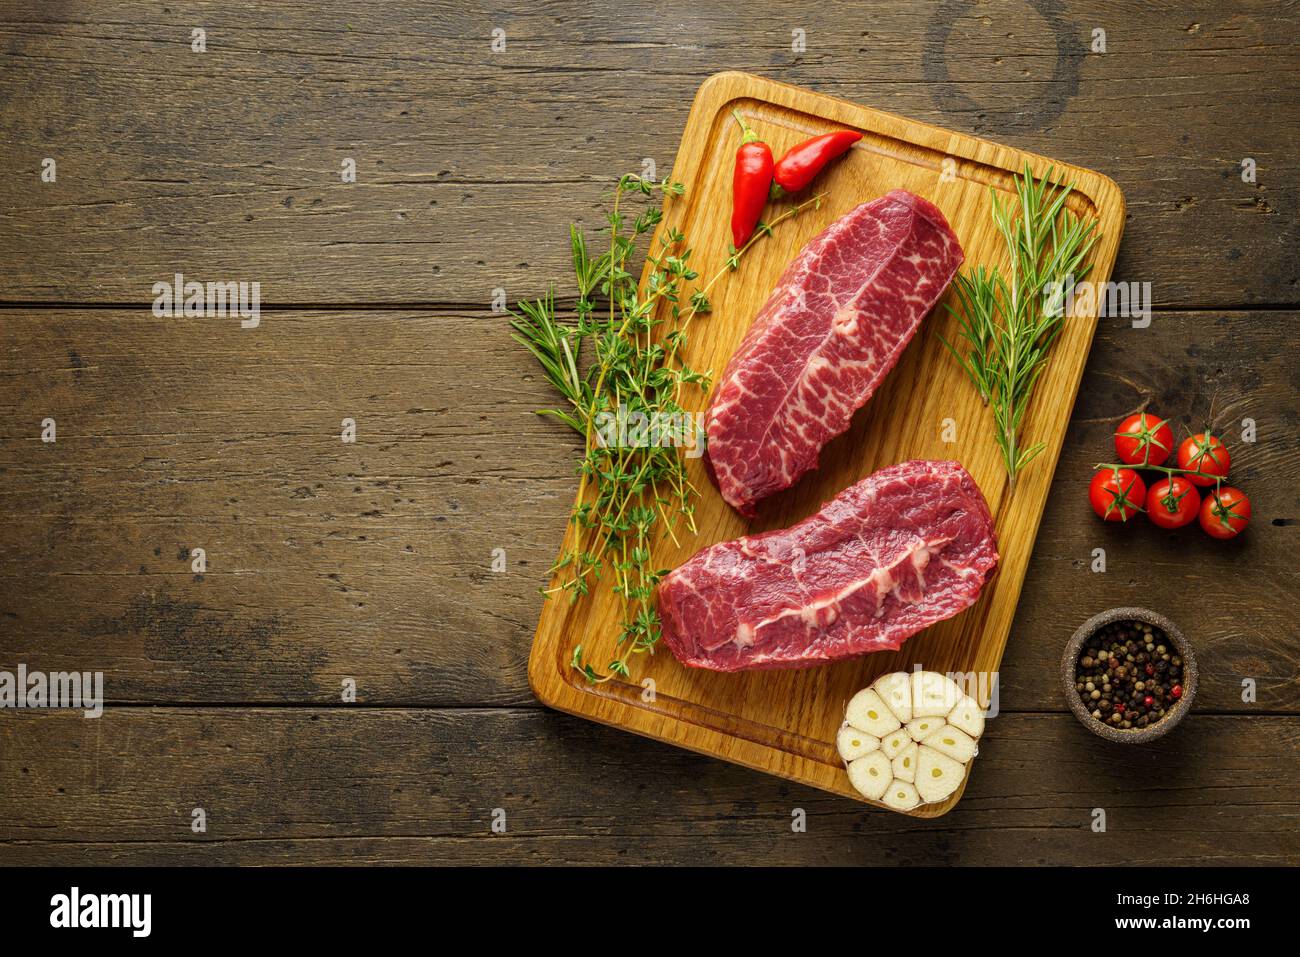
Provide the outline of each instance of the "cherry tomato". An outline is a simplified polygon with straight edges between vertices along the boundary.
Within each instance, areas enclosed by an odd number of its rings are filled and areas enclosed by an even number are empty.
[[[1235,537],[1247,526],[1251,513],[1250,501],[1244,493],[1234,487],[1222,487],[1218,491],[1208,495],[1201,507],[1199,519],[1201,527],[1205,532],[1215,538],[1226,539]]]
[[[1178,449],[1177,464],[1179,468],[1190,470],[1195,473],[1184,476],[1194,484],[1203,487],[1215,484],[1216,477],[1221,478],[1228,476],[1231,459],[1227,449],[1218,438],[1208,433],[1201,433],[1192,436],[1182,442]]]
[[[1157,481],[1150,487],[1146,499],[1146,511],[1152,523],[1162,528],[1170,529],[1184,527],[1196,519],[1201,505],[1201,497],[1194,485],[1181,475]]]
[[[1130,416],[1121,423],[1115,434],[1115,446],[1120,461],[1125,464],[1142,465],[1162,465],[1174,449],[1173,432],[1167,421],[1145,412]]]
[[[1092,508],[1097,515],[1107,521],[1125,521],[1142,510],[1146,495],[1146,486],[1142,479],[1132,469],[1098,469],[1090,484],[1089,497]]]

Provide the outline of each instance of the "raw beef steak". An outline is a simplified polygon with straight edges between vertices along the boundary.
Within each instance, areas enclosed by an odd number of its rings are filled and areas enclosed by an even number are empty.
[[[658,599],[664,639],[675,656],[686,665],[721,671],[808,666],[900,646],[909,636],[972,605],[999,558],[989,508],[971,476],[957,462],[913,460],[878,471],[845,490],[814,515],[792,527],[720,543],[703,550],[659,582]]]
[[[809,242],[789,266],[730,361],[715,391],[706,421],[709,466],[724,499],[743,514],[751,515],[758,500],[792,485],[805,472],[816,467],[821,447],[846,429],[854,412],[869,400],[964,261],[961,246],[939,209],[907,191],[895,190],[846,214]]]

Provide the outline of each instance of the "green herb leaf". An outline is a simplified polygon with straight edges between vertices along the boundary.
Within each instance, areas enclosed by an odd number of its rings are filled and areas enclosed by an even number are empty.
[[[601,675],[583,656],[583,645],[575,646],[569,664],[592,683],[630,677],[629,657],[654,651],[662,632],[654,601],[656,585],[666,572],[651,565],[653,546],[662,535],[676,539],[678,526],[694,534],[695,490],[685,471],[685,442],[666,425],[683,419],[682,388],[709,389],[709,374],[692,371],[682,358],[692,320],[711,311],[710,290],[739,265],[743,254],[780,224],[819,204],[820,196],[790,208],[759,229],[742,250],[730,249],[721,270],[701,284],[684,234],[655,207],[644,208],[634,217],[630,234],[624,233],[627,215],[623,200],[655,195],[682,196],[685,187],[673,181],[654,182],[630,173],[618,179],[608,215],[608,249],[593,257],[583,231],[574,224],[569,231],[570,254],[578,296],[571,319],[559,316],[552,290],[543,299],[519,303],[511,314],[512,338],[531,354],[567,407],[538,411],[583,436],[584,446],[576,467],[581,487],[570,519],[569,544],[551,569],[553,585],[543,591],[547,596],[568,595],[570,602],[580,601],[604,574],[623,604],[618,653]],[[638,239],[658,227],[643,289],[638,287],[633,261]],[[657,442],[638,442],[618,424],[643,421],[662,428]]]
[[[1092,266],[1084,263],[1098,239],[1095,220],[1082,220],[1065,207],[1072,187],[1052,180],[1052,170],[1037,181],[1027,163],[1023,175],[1015,177],[1016,203],[1009,206],[991,187],[992,217],[1007,249],[1009,270],[987,270],[982,266],[956,277],[953,288],[959,308],[944,304],[958,320],[965,351],[946,339],[941,339],[993,412],[995,441],[1001,451],[1012,494],[1019,474],[1045,448],[1041,442],[1023,448],[1020,434],[1031,395],[1067,316],[1052,292],[1070,279],[1080,282]]]

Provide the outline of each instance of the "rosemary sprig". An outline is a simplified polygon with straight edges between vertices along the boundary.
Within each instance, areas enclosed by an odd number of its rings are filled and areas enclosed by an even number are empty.
[[[995,441],[1000,448],[1009,480],[1009,492],[1014,493],[1018,473],[1044,449],[1042,441],[1023,447],[1020,434],[1028,403],[1066,315],[1059,295],[1067,281],[1081,281],[1092,267],[1084,262],[1098,238],[1095,220],[1082,220],[1064,207],[1073,185],[1053,181],[1051,168],[1041,180],[1035,180],[1027,163],[1023,175],[1015,177],[1017,203],[1007,206],[991,188],[992,216],[1007,249],[1009,272],[979,267],[956,278],[954,286],[960,310],[944,304],[960,321],[960,337],[966,341],[965,353],[943,340],[993,412]]]
[[[608,221],[609,246],[594,257],[579,227],[570,226],[570,253],[578,294],[571,321],[559,318],[553,293],[533,302],[520,302],[512,316],[513,338],[532,354],[563,401],[563,407],[538,411],[562,422],[583,437],[583,454],[578,464],[579,489],[566,548],[550,571],[559,581],[546,595],[568,594],[572,602],[588,594],[603,570],[613,577],[612,590],[622,598],[623,608],[617,655],[601,674],[583,657],[581,644],[573,650],[572,665],[594,683],[628,675],[631,655],[654,651],[662,630],[654,601],[655,586],[666,571],[651,568],[651,546],[660,533],[675,538],[679,521],[694,533],[695,490],[686,474],[683,446],[700,437],[683,434],[693,420],[680,403],[685,386],[708,390],[711,373],[692,369],[681,358],[691,320],[712,310],[708,294],[724,276],[738,267],[741,256],[776,226],[821,203],[821,195],[789,208],[767,225],[761,224],[744,248],[732,251],[721,270],[702,284],[690,263],[691,251],[679,229],[665,228],[646,257],[651,267],[642,290],[628,267],[639,240],[662,222],[662,209],[644,207],[628,225],[623,198],[681,196],[683,185],[666,180],[657,183],[629,173],[618,180]],[[661,428],[661,441],[629,441],[619,422],[642,421]]]

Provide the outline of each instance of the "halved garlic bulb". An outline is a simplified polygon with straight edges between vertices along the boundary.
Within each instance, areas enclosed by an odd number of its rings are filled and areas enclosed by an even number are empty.
[[[847,705],[845,720],[837,736],[837,750],[845,762],[851,785],[865,797],[899,811],[911,810],[921,804],[939,803],[952,795],[964,782],[970,760],[978,753],[978,740],[984,730],[984,713],[976,701],[963,693],[958,685],[943,674],[919,671],[890,673],[877,679],[872,686],[857,693]]]

